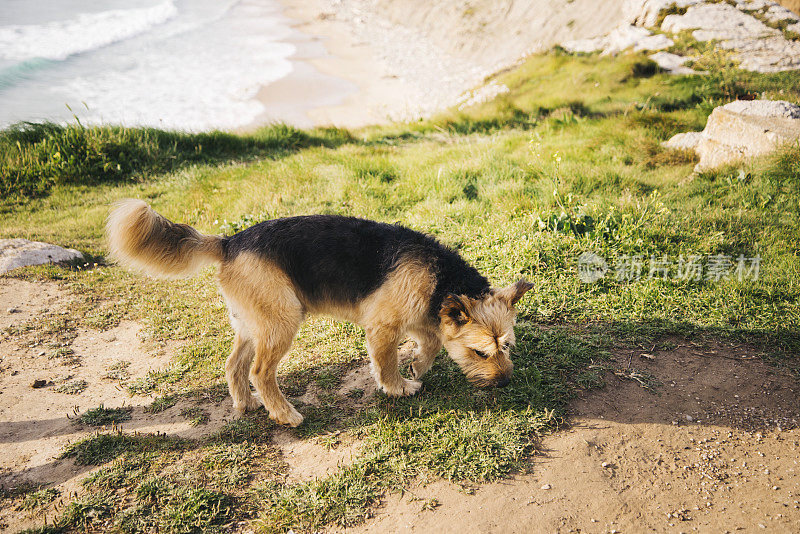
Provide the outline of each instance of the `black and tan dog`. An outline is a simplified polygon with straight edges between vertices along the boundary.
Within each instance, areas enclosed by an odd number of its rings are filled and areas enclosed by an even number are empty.
[[[226,363],[226,377],[235,408],[241,412],[259,407],[259,400],[250,394],[249,376],[272,419],[296,427],[304,419],[280,392],[276,379],[276,367],[289,348],[306,314],[326,314],[364,326],[374,378],[389,396],[406,396],[418,392],[421,382],[402,378],[398,368],[398,344],[407,336],[417,343],[411,370],[417,379],[429,369],[442,346],[476,386],[506,385],[514,368],[508,353],[514,343],[515,303],[533,286],[523,280],[502,289],[492,289],[487,280],[456,253],[427,235],[402,227],[355,218],[323,215],[291,217],[263,222],[229,237],[203,235],[187,225],[171,223],[140,200],[126,200],[117,205],[108,219],[107,233],[112,254],[125,264],[163,278],[189,276],[207,264],[219,264],[218,280],[235,332],[234,348]]]

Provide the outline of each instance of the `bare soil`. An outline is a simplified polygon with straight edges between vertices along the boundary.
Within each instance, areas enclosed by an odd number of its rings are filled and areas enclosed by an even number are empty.
[[[146,375],[149,370],[165,369],[178,346],[174,344],[158,347],[141,341],[139,324],[125,320],[115,327],[104,331],[85,329],[70,330],[67,320],[74,313],[81,299],[53,283],[36,283],[12,279],[0,279],[0,489],[10,489],[25,485],[58,488],[63,496],[80,488],[80,480],[93,468],[74,465],[73,461],[58,458],[65,446],[94,432],[98,428],[78,423],[77,415],[102,405],[107,408],[132,407],[132,418],[121,426],[126,430],[168,433],[185,437],[197,437],[212,431],[233,416],[231,402],[214,405],[205,402],[202,407],[210,416],[209,424],[193,427],[179,412],[194,403],[185,400],[158,414],[145,412],[154,398],[130,394],[123,384]],[[42,517],[32,517],[0,501],[0,530],[14,531],[41,524]],[[86,381],[85,389],[75,394],[67,386]]]
[[[622,351],[615,358],[624,366],[629,362],[658,384],[651,393],[635,381],[608,374],[605,389],[589,392],[574,402],[568,427],[544,439],[526,474],[476,488],[473,495],[454,484],[439,482],[412,489],[413,493],[390,496],[371,522],[348,532],[451,532],[461,534],[475,532],[759,532],[800,532],[800,413],[797,381],[788,371],[767,365],[754,348],[713,342],[697,343],[676,340],[676,349],[649,353]],[[424,502],[436,498],[440,506],[423,512]]]
[[[719,342],[673,339],[667,349],[646,352],[621,349],[614,352],[618,374],[608,373],[604,389],[584,393],[571,407],[571,417],[558,432],[544,439],[525,472],[495,483],[468,488],[442,481],[416,485],[403,495],[391,494],[368,522],[349,532],[644,532],[799,532],[800,524],[800,412],[797,380],[788,370],[766,363],[756,347]],[[48,330],[46,325],[73,312],[80,298],[53,284],[0,278],[0,486],[9,489],[26,483],[60,489],[62,496],[78,489],[88,469],[58,458],[64,446],[96,430],[76,422],[73,415],[101,405],[133,407],[132,418],[123,428],[196,438],[211,433],[233,417],[230,399],[200,405],[210,416],[208,424],[193,427],[179,412],[192,402],[186,400],[158,414],[144,411],[153,398],[129,395],[120,376],[109,377],[109,369],[125,360],[129,381],[166,366],[177,346],[158,347],[141,341],[140,326],[127,320],[106,331],[80,329],[66,334]],[[289,479],[308,480],[328,475],[357,456],[359,444],[345,438],[333,448],[318,439],[300,440],[288,431],[277,431],[272,439],[288,466]],[[41,523],[42,519],[0,502],[0,528],[11,531]],[[367,366],[348,372],[338,393],[362,389],[366,398],[375,388]],[[85,380],[88,385],[79,395],[55,390],[72,380]],[[649,389],[629,378],[631,369]],[[32,388],[35,380],[44,381],[44,387]]]

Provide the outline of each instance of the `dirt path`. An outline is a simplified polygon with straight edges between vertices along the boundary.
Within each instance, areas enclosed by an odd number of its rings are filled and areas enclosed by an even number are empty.
[[[608,375],[606,387],[574,402],[572,426],[545,439],[531,466],[532,474],[479,487],[472,496],[465,493],[457,486],[442,482],[414,489],[414,495],[394,496],[378,511],[374,520],[350,532],[451,532],[455,533],[516,532],[800,532],[800,413],[797,382],[784,371],[766,365],[751,349],[714,344],[693,345],[682,342],[673,350],[653,353],[654,360],[640,357],[640,353],[617,355],[623,366],[629,359],[661,384],[652,394],[635,382]],[[434,511],[422,511],[422,500],[436,498],[440,504]]]
[[[57,459],[65,446],[94,432],[97,428],[76,422],[76,415],[102,405],[107,408],[132,407],[131,419],[122,425],[125,430],[168,433],[188,437],[196,437],[211,432],[233,416],[230,402],[217,405],[203,402],[203,409],[209,413],[209,423],[195,428],[180,412],[192,402],[182,401],[157,415],[144,411],[153,401],[152,397],[129,394],[125,384],[167,366],[177,346],[156,347],[143,343],[140,337],[140,325],[125,320],[116,327],[103,331],[71,328],[69,319],[78,309],[79,299],[53,283],[35,283],[11,279],[0,279],[0,488],[9,489],[27,485],[58,488],[62,496],[80,488],[80,481],[91,468],[74,465],[71,460]],[[0,506],[0,530],[13,531],[42,523],[40,517],[33,518],[13,507]]]
[[[390,495],[368,523],[347,532],[644,532],[800,531],[800,412],[797,383],[787,370],[766,365],[753,347],[673,340],[671,349],[647,353],[617,350],[616,366],[639,369],[639,376],[652,390],[609,373],[606,387],[575,400],[570,426],[545,439],[530,466],[530,473],[465,492],[461,487],[442,481],[416,487],[403,496]],[[209,418],[209,423],[194,428],[179,412],[192,402],[186,400],[157,414],[144,411],[153,398],[130,395],[123,385],[167,365],[177,346],[157,347],[141,342],[137,323],[126,321],[107,331],[68,328],[68,318],[78,308],[79,298],[54,285],[0,278],[0,485],[9,489],[26,483],[58,488],[63,496],[78,489],[88,469],[57,458],[65,445],[95,430],[67,417],[101,405],[133,407],[132,418],[123,428],[192,437],[207,435],[233,417],[230,400],[201,403]],[[330,450],[313,440],[299,440],[287,431],[277,431],[273,438],[294,480],[308,480],[330,474],[357,455],[358,443],[350,441]],[[13,507],[0,507],[0,528],[12,531],[42,522]],[[373,387],[367,368],[358,368],[346,375],[341,389]],[[67,393],[64,386],[85,379],[86,387],[79,395]],[[428,499],[439,501],[434,510],[422,510]],[[44,385],[33,389],[36,380]]]

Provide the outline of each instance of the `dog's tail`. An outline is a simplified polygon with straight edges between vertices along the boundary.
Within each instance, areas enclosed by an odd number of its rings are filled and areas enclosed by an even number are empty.
[[[122,264],[158,277],[188,277],[207,265],[221,262],[224,257],[222,237],[202,234],[188,225],[173,223],[154,211],[143,200],[127,199],[116,204],[109,216],[106,227],[106,234],[112,256]]]

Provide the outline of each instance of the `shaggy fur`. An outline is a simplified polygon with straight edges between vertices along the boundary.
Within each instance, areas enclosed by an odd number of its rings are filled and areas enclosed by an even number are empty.
[[[230,237],[206,236],[186,225],[171,223],[140,200],[126,200],[115,206],[108,220],[107,233],[111,252],[121,263],[156,276],[172,277],[189,276],[207,264],[220,264],[218,278],[235,333],[233,350],[226,363],[226,377],[235,408],[241,412],[264,405],[273,420],[296,427],[304,419],[277,388],[276,367],[288,351],[299,327],[307,314],[326,314],[363,325],[375,379],[389,396],[413,395],[422,386],[418,380],[407,380],[399,374],[397,345],[408,336],[417,344],[411,368],[416,379],[426,373],[443,346],[476,386],[506,385],[514,368],[508,353],[514,342],[515,303],[533,286],[524,280],[502,289],[492,289],[487,280],[456,253],[429,236],[400,226],[349,217],[318,215],[285,218],[263,222]],[[249,393],[251,379],[261,400]]]

